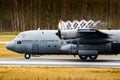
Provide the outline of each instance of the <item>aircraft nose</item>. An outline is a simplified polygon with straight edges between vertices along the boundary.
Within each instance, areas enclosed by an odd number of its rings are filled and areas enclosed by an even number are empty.
[[[14,50],[14,43],[13,42],[9,42],[7,43],[6,44],[6,48],[10,50]]]

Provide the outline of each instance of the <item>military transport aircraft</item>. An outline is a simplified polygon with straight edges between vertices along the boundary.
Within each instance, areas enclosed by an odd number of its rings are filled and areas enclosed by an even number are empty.
[[[21,54],[25,54],[25,58],[28,59],[33,55],[54,55],[58,54],[65,55],[77,55],[79,56],[81,60],[86,60],[89,58],[90,60],[94,60],[97,59],[98,55],[116,55],[120,53],[120,30],[100,30],[92,28],[94,27],[92,23],[92,26],[93,27],[86,27],[86,24],[90,26],[91,26],[91,25],[87,23],[91,21],[87,21],[83,26],[76,29],[76,27],[70,29],[60,29],[60,28],[64,28],[60,26],[59,30],[34,30],[26,31],[19,33],[13,41],[7,43],[6,46],[7,49],[14,51]],[[80,23],[80,24],[76,26],[79,26],[83,23]],[[68,26],[66,27],[68,28]],[[83,27],[85,28],[82,28]]]

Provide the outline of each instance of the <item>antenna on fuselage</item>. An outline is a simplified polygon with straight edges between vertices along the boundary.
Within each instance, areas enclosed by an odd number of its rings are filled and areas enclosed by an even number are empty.
[[[40,28],[36,29],[39,30],[40,30]]]

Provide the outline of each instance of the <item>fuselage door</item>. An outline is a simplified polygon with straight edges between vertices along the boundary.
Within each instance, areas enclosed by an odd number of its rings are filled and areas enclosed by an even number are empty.
[[[34,53],[38,53],[39,51],[39,45],[37,44],[33,44],[32,47],[32,52]]]
[[[117,40],[116,40],[112,43],[112,47],[110,48],[112,48],[112,52],[118,54],[116,53],[120,53],[120,42],[119,44]]]

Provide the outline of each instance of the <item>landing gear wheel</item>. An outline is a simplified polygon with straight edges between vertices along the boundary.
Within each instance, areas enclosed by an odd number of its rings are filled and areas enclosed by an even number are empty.
[[[86,60],[88,57],[89,56],[79,56],[81,60]]]
[[[30,54],[26,54],[23,56],[27,59],[30,59],[31,55]]]
[[[96,60],[98,56],[98,55],[94,56],[90,56],[88,57],[92,60]]]

